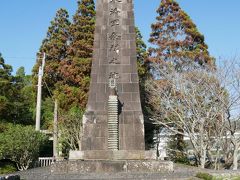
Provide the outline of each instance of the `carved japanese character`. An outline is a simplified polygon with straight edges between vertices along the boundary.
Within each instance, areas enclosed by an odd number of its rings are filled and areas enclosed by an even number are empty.
[[[109,77],[110,78],[118,79],[120,77],[119,74],[120,73],[114,72],[110,72]]]
[[[114,57],[113,58],[109,60],[109,64],[120,64],[120,62],[118,58]]]
[[[121,35],[115,32],[112,32],[112,33],[109,37],[110,40],[120,40],[121,39]]]
[[[114,14],[118,16],[121,11],[116,8],[111,8],[110,11],[110,15],[113,15]]]
[[[123,1],[121,0],[111,0],[108,2],[113,3],[117,2],[121,3]]]
[[[120,47],[119,44],[111,44],[110,49],[110,51],[113,51],[117,53],[118,55],[120,51]]]
[[[119,19],[115,19],[111,21],[110,22],[111,27],[112,26],[116,26],[120,24],[120,20]]]

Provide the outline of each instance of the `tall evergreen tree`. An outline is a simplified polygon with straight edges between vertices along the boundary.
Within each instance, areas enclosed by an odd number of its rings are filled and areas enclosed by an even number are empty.
[[[201,65],[206,65],[214,66],[215,62],[214,58],[210,56],[208,51],[208,47],[204,41],[204,37],[198,30],[196,26],[190,18],[181,8],[178,3],[174,0],[162,0],[160,6],[157,10],[158,15],[156,18],[157,22],[152,25],[152,32],[150,36],[149,42],[155,45],[151,48],[149,48],[150,56],[151,61],[160,63],[163,62],[172,62],[177,68],[183,66],[181,65],[186,61],[184,60],[197,62]]]
[[[144,117],[145,123],[144,121],[145,133],[145,141],[146,147],[147,149],[152,148],[153,143],[153,139],[155,126],[148,120],[149,116],[148,111],[149,105],[147,104],[145,87],[145,83],[146,79],[150,76],[150,69],[149,64],[147,60],[148,54],[146,49],[147,47],[144,41],[141,33],[137,26],[135,29],[136,35],[136,43],[137,57],[138,73],[139,77],[140,93],[141,103],[143,110]]]
[[[70,24],[68,12],[64,9],[59,9],[57,12],[55,17],[51,23],[50,27],[48,29],[47,35],[45,39],[44,39],[40,48],[41,55],[40,56],[42,57],[43,52],[47,53],[46,54],[46,62],[44,70],[44,80],[52,92],[55,88],[55,84],[62,80],[63,77],[60,76],[59,70],[60,62],[64,60],[66,58],[69,40],[69,28]],[[42,58],[39,58],[33,70],[34,75],[38,74],[38,68],[41,64],[41,59]],[[45,85],[44,87],[44,92],[48,92]],[[46,93],[44,93],[48,95],[50,94]],[[36,85],[36,80],[35,83]]]
[[[95,23],[95,5],[93,0],[82,0],[78,2],[78,8],[73,18],[73,22],[70,27],[70,44],[68,50],[68,55],[66,59],[61,63],[61,76],[64,77],[62,84],[59,88],[60,98],[64,99],[63,106],[68,109],[74,106],[77,106],[83,109],[85,108],[87,101],[90,82],[90,77],[91,67],[93,48],[94,37]]]
[[[4,62],[4,60],[0,53],[0,120],[7,122],[13,123],[24,124],[32,124],[33,122],[33,116],[32,112],[33,102],[33,91],[32,86],[30,80],[30,76],[26,76],[23,67],[20,67],[17,71],[15,76],[12,75],[12,67]]]
[[[32,85],[32,79],[30,75],[26,75],[24,67],[20,67],[17,71],[15,76],[14,77],[14,81],[13,85],[14,91],[14,99],[12,100],[11,115],[13,118],[15,123],[26,125],[33,125],[34,123],[33,117],[34,107],[35,109],[34,102],[35,100],[34,89]]]
[[[42,91],[43,93],[43,105],[47,104],[47,106],[43,108],[42,116],[43,116],[43,127],[49,126],[49,117],[52,115],[48,113],[52,110],[52,105],[49,100],[56,90],[58,86],[64,78],[60,72],[61,67],[61,63],[67,56],[67,51],[69,43],[69,29],[71,22],[69,21],[69,17],[68,12],[64,9],[59,9],[56,13],[56,15],[52,21],[50,26],[48,29],[46,37],[43,41],[39,51],[40,53],[36,64],[33,69],[33,74],[34,78],[33,83],[35,86],[37,83],[37,79],[38,69],[41,64],[43,53],[46,53],[46,61],[44,71]]]
[[[146,76],[149,72],[148,73],[149,68],[147,62],[147,60],[148,54],[146,49],[147,47],[144,41],[143,40],[142,34],[141,33],[138,27],[135,27],[136,37],[136,44],[137,56],[138,72],[140,79],[141,82],[142,80],[142,79],[146,77]]]
[[[70,36],[71,42],[70,47],[68,53],[70,57],[85,58],[92,58],[93,46],[94,37],[95,23],[95,13],[96,15],[94,0],[80,0],[82,1],[78,1],[78,8],[74,16],[73,17],[73,22],[70,28]]]
[[[7,113],[9,109],[9,105],[14,94],[13,91],[12,85],[13,81],[13,77],[11,73],[12,73],[12,68],[10,65],[6,64],[0,52],[0,119],[5,119],[5,120],[9,118],[8,113]]]

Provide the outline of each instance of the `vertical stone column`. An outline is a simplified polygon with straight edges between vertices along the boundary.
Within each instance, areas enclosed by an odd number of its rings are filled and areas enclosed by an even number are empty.
[[[83,134],[82,149],[83,151],[92,150],[108,150],[108,99],[110,94],[109,85],[109,78],[114,75],[118,75],[117,85],[119,104],[118,114],[119,120],[119,150],[145,150],[144,133],[144,129],[142,112],[140,100],[139,85],[139,81],[137,71],[136,42],[133,7],[133,0],[97,0],[96,12],[96,24],[94,40],[94,49],[92,66],[90,90],[86,113],[85,113],[83,125]]]

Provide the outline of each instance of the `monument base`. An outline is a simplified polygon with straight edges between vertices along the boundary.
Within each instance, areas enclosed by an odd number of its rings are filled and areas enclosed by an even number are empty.
[[[156,160],[156,152],[154,151],[133,150],[119,150],[115,151],[105,150],[90,150],[88,151],[70,151],[69,154],[69,160]]]
[[[140,173],[145,173],[173,172],[173,162],[168,161],[146,160],[120,160],[116,161],[104,160],[68,160],[70,161],[57,162],[51,166],[51,174],[59,174],[57,175],[65,174],[63,175],[70,174],[92,173],[119,173],[123,172],[129,173],[127,172]]]

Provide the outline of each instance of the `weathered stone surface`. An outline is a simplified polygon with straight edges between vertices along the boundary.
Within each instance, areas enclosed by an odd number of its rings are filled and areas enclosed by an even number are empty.
[[[107,116],[109,91],[108,85],[109,83],[109,75],[112,73],[118,73],[119,77],[117,80],[117,88],[119,99],[119,150],[145,150],[144,135],[144,128],[141,104],[140,102],[139,85],[139,80],[137,72],[136,42],[133,7],[133,3],[132,0],[111,1],[107,0],[97,0],[96,11],[96,25],[94,39],[94,46],[90,89],[87,107],[87,111],[84,117],[83,128],[83,137],[81,149],[84,151],[95,150],[107,150],[108,134]],[[109,157],[106,155],[102,154],[101,160]]]
[[[178,164],[174,164],[174,171],[167,171],[163,170],[159,172],[148,172],[144,171],[134,172],[108,172],[110,173],[104,172],[92,172],[86,170],[87,168],[82,171],[77,172],[77,169],[70,171],[66,168],[64,172],[58,168],[60,164],[56,166],[54,165],[49,167],[37,168],[31,169],[24,171],[13,173],[15,175],[20,175],[21,179],[28,180],[62,180],[93,179],[107,179],[105,180],[114,179],[129,179],[134,180],[145,179],[168,180],[183,180],[196,179],[196,174],[200,172],[208,173],[214,176],[219,179],[237,179],[238,176],[240,176],[240,171],[224,170],[214,170],[202,169],[197,167]],[[86,161],[71,161],[72,165],[75,167],[79,167],[79,165],[73,165],[74,163],[79,164],[75,162],[88,162]],[[64,167],[68,167],[68,161],[64,161]],[[99,165],[96,161],[92,161],[95,163]],[[163,164],[166,162],[159,162]],[[125,166],[125,170],[126,168],[128,166]],[[53,166],[55,166],[54,168],[53,170]],[[127,161],[122,161],[125,162]]]
[[[135,150],[121,150],[117,151],[103,150],[89,150],[87,151],[70,151],[69,155],[69,159],[72,160],[80,160],[78,159],[87,160],[101,160],[105,159],[114,160],[155,160],[156,158],[156,152],[154,151]]]
[[[169,172],[173,171],[173,164],[172,162],[164,161],[132,161],[127,161],[127,171],[130,172],[160,172],[165,171]]]
[[[173,172],[173,163],[168,161],[145,160],[127,160],[123,161],[119,160],[120,161],[92,160],[86,160],[82,161],[78,160],[77,161],[73,161],[57,162],[53,165],[51,167],[51,174],[61,174],[92,173],[109,173],[130,172],[142,172],[140,173],[147,172],[149,173],[154,172]]]

